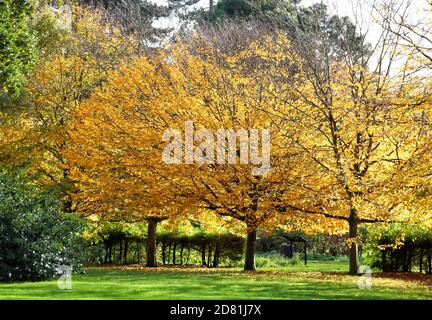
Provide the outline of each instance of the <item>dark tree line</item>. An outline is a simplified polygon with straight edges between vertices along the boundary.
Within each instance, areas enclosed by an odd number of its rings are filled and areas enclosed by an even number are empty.
[[[242,257],[245,242],[243,238],[229,234],[218,235],[204,234],[203,233],[190,236],[178,236],[174,234],[164,234],[157,237],[161,247],[162,262],[164,265],[169,264],[188,264],[190,258],[191,252],[194,252],[200,256],[201,264],[202,266],[213,267],[218,267],[222,258],[228,258],[233,261],[240,260]]]
[[[189,236],[172,233],[165,233],[158,236],[158,244],[157,249],[160,259],[159,261],[164,265],[187,265],[199,259],[202,266],[213,267],[218,267],[223,259],[227,258],[232,261],[236,261],[241,259],[244,248],[244,239],[240,237],[230,234],[216,235],[201,233]],[[103,252],[99,260],[93,262],[110,263],[119,263],[123,264],[132,263],[140,263],[144,260],[147,238],[132,236],[117,230],[104,235],[101,243]]]
[[[403,245],[397,248],[387,248],[380,251],[381,254],[375,263],[375,265],[381,268],[383,272],[410,272],[417,271],[421,272],[432,273],[432,239],[406,239]]]

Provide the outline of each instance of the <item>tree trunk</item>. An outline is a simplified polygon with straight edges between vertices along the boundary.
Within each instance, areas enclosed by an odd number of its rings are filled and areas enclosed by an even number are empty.
[[[217,243],[215,248],[213,260],[213,268],[217,268],[219,264],[220,245],[218,244],[220,243]]]
[[[166,265],[166,245],[167,247],[166,241],[163,241],[162,244],[162,255],[163,265]]]
[[[412,256],[413,254],[411,249],[408,249],[408,253],[407,266],[407,270],[408,272],[412,272]]]
[[[146,248],[147,258],[146,267],[157,267],[156,254],[157,243],[156,242],[156,231],[158,220],[153,218],[149,218],[151,219],[148,219],[148,225],[147,244]]]
[[[122,263],[123,257],[122,251],[123,247],[123,242],[122,238],[120,238],[119,247],[119,263]]]
[[[133,257],[133,261],[138,263],[139,265],[139,257],[138,253],[139,249],[139,244],[140,243],[136,242],[136,245]]]
[[[428,253],[428,273],[432,273],[432,257],[430,253]]]
[[[124,244],[124,263],[127,263],[128,246],[128,241],[129,240],[125,239]]]
[[[208,249],[207,265],[207,267],[210,267],[211,266],[210,261],[211,261],[212,253],[213,248],[211,244],[209,244]]]
[[[392,272],[396,271],[394,269],[394,254],[393,249],[391,249],[390,254],[391,261],[390,266],[390,270],[388,270]]]
[[[105,244],[105,254],[104,263],[108,263],[109,246],[109,244],[107,241]]]
[[[202,266],[205,266],[206,264],[206,244],[204,243],[201,248],[201,254]]]
[[[248,232],[247,236],[246,251],[244,269],[246,271],[255,271],[256,269],[255,261],[256,243],[256,230],[255,230]]]
[[[175,241],[173,245],[173,250],[172,259],[173,265],[176,265],[176,250],[177,244]]]
[[[420,273],[424,272],[423,271],[423,248],[420,249],[419,265]]]
[[[353,241],[350,243],[349,254],[349,274],[353,275],[357,275],[358,273],[359,264],[358,257],[358,246],[357,242],[358,232],[358,222],[356,218],[352,217],[348,220],[349,226],[349,238]]]
[[[190,257],[190,247],[188,247],[188,252],[185,264],[187,265]]]

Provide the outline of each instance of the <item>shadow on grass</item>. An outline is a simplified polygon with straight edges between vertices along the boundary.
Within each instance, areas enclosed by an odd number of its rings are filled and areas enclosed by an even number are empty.
[[[99,268],[91,268],[83,275],[73,275],[73,290],[58,290],[56,281],[34,282],[7,284],[0,284],[0,299],[179,299],[214,299],[218,300],[227,299],[423,299],[432,298],[431,291],[427,288],[379,287],[368,290],[362,290],[357,287],[356,277],[344,276],[340,273],[322,273],[324,278],[309,276],[307,272],[294,272],[268,271],[253,273],[246,273],[236,270],[227,271],[215,270],[209,271],[205,269],[190,269],[186,271],[177,269],[164,269],[156,271],[152,269],[138,270],[130,270]]]

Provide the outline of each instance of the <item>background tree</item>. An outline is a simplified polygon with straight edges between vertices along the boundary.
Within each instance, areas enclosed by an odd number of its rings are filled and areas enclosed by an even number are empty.
[[[297,200],[296,192],[292,187],[297,179],[303,174],[300,159],[289,147],[289,143],[284,139],[290,129],[283,123],[285,119],[272,117],[272,109],[285,110],[288,105],[283,99],[276,99],[277,87],[275,83],[276,65],[273,60],[281,56],[271,51],[274,41],[282,40],[288,43],[286,38],[280,39],[257,26],[252,25],[247,34],[240,28],[227,25],[194,36],[186,44],[180,45],[172,54],[182,71],[183,78],[179,86],[191,96],[194,103],[183,110],[177,111],[174,123],[183,131],[181,123],[187,120],[193,120],[197,131],[201,127],[215,131],[220,128],[247,129],[252,128],[260,130],[270,128],[271,169],[262,176],[253,173],[251,164],[228,164],[224,165],[208,163],[172,166],[165,169],[169,176],[182,177],[171,186],[174,194],[181,195],[177,200],[185,202],[189,206],[207,210],[241,223],[247,235],[245,262],[245,270],[255,270],[256,229],[271,229],[289,223],[287,227],[302,225],[305,229],[312,228],[312,221],[301,221],[294,218],[288,220],[289,214],[284,215],[280,208],[283,203]],[[237,155],[241,155],[240,148],[237,144]],[[338,226],[326,224],[330,229]],[[278,183],[285,178],[287,183]],[[262,36],[255,39],[256,33]],[[281,194],[285,197],[282,203]]]
[[[201,24],[219,24],[225,21],[230,20],[237,22],[250,22],[259,23],[276,30],[287,32],[291,41],[293,46],[306,47],[310,44],[303,42],[305,38],[319,42],[322,37],[328,39],[327,43],[331,51],[340,58],[350,55],[354,59],[366,58],[370,49],[368,44],[364,40],[364,35],[360,33],[356,25],[346,16],[332,15],[329,11],[328,7],[323,3],[318,3],[308,6],[302,6],[300,0],[222,0],[217,2],[213,10],[207,9],[199,10],[193,13]]]
[[[105,79],[107,72],[116,66],[124,59],[133,55],[138,51],[139,40],[133,36],[125,37],[117,27],[103,21],[103,14],[97,11],[88,11],[78,7],[73,7],[72,16],[72,29],[68,30],[56,25],[46,24],[50,29],[41,32],[50,48],[41,48],[46,55],[40,59],[28,79],[28,83],[25,88],[28,98],[12,111],[6,109],[3,114],[5,134],[0,142],[4,148],[1,157],[3,161],[10,164],[19,165],[23,163],[30,163],[28,167],[29,174],[36,176],[40,183],[46,187],[55,187],[64,201],[66,211],[71,211],[71,201],[70,194],[72,186],[68,177],[68,172],[65,166],[65,160],[61,153],[67,144],[69,139],[65,127],[72,118],[74,109],[84,100],[88,98],[93,90],[99,86]],[[63,32],[62,36],[50,37],[57,32]],[[57,19],[63,19],[61,14]],[[50,46],[54,42],[57,46]]]
[[[92,97],[76,110],[76,118],[70,125],[68,133],[73,142],[63,153],[67,160],[69,170],[78,192],[73,195],[76,210],[83,215],[94,214],[111,219],[125,219],[131,221],[148,220],[147,251],[147,266],[152,267],[156,266],[156,231],[157,223],[167,218],[180,214],[178,209],[172,206],[173,199],[169,197],[165,189],[166,182],[155,173],[160,165],[160,153],[154,151],[161,142],[161,129],[165,126],[159,112],[170,112],[166,109],[160,109],[167,103],[181,99],[171,88],[169,80],[163,76],[163,70],[158,59],[140,58],[110,73],[103,88],[96,90]],[[186,211],[180,213],[186,216]]]
[[[297,67],[298,75],[293,79],[290,67],[279,75],[287,84],[280,89],[291,97],[290,103],[292,108],[285,118],[290,125],[299,129],[289,137],[303,155],[303,166],[310,175],[302,178],[297,190],[299,194],[303,192],[304,203],[297,206],[287,205],[286,208],[307,214],[320,214],[326,217],[347,221],[349,226],[350,245],[350,273],[355,274],[358,270],[358,224],[363,223],[406,221],[419,213],[410,209],[405,194],[409,193],[413,180],[403,171],[415,168],[418,164],[428,162],[425,152],[430,143],[427,125],[418,123],[418,116],[424,107],[426,92],[422,90],[417,78],[407,79],[402,72],[391,78],[384,72],[372,73],[360,64],[353,63],[349,56],[343,61],[336,59],[326,50],[319,51],[320,45],[317,46],[321,59],[313,59],[308,53],[285,50],[285,56]]]
[[[0,1],[0,95],[7,93],[17,93],[25,82],[27,72],[29,72],[34,62],[36,55],[36,39],[30,24],[34,7],[32,1],[24,0],[12,1],[8,0]]]

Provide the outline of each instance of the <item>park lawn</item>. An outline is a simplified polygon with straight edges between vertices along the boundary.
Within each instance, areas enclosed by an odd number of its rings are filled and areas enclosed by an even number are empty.
[[[311,261],[308,266],[297,265],[280,268],[263,268],[256,273],[244,272],[239,269],[231,268],[210,269],[185,267],[164,267],[153,269],[136,266],[85,268],[85,274],[73,274],[73,290],[59,290],[56,281],[32,282],[0,284],[0,299],[176,299],[299,299],[432,299],[432,289],[430,276],[419,275],[415,276],[379,274],[373,278],[372,289],[358,289],[358,277],[346,275],[347,263],[333,262],[319,262]]]

